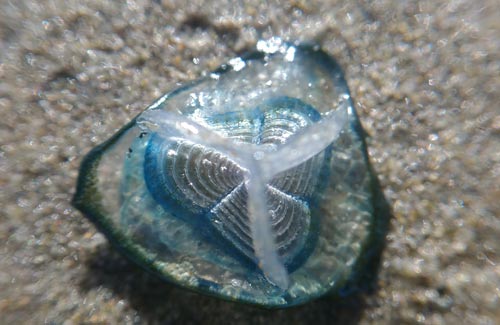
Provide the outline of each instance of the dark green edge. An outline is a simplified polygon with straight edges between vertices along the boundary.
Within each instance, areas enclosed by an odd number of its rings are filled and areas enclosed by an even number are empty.
[[[178,284],[174,278],[167,276],[155,262],[155,257],[148,257],[147,253],[136,245],[125,235],[121,232],[113,229],[112,222],[100,211],[104,211],[99,193],[96,187],[95,173],[102,153],[115,144],[120,137],[136,124],[137,115],[109,139],[91,150],[84,158],[80,167],[75,194],[71,203],[86,216],[106,237],[118,251],[148,272],[178,287],[232,302],[244,303],[266,309],[277,309],[298,306],[320,297],[326,293],[319,293],[304,300],[300,300],[282,305],[263,305],[255,301],[223,296],[217,293],[208,285],[205,290],[185,284]],[[361,135],[362,147],[364,158],[369,169],[371,190],[373,194],[372,203],[374,208],[373,221],[369,236],[363,245],[351,276],[345,281],[335,284],[328,296],[338,298],[343,298],[357,291],[372,289],[372,284],[368,287],[359,285],[359,281],[373,282],[380,264],[381,253],[385,245],[385,236],[388,230],[389,220],[391,215],[389,205],[384,196],[379,182],[370,163],[365,139],[366,135],[355,110],[354,105],[350,96],[350,104],[353,109],[353,115],[350,122],[357,134]],[[305,52],[313,53],[320,56],[321,61],[325,60],[327,64],[332,64],[335,68],[333,78],[339,80],[346,87],[345,91],[350,95],[343,73],[338,64],[327,54],[312,44],[296,45],[289,43]],[[168,98],[176,95],[206,80],[209,77],[203,77],[197,80],[189,82],[173,91],[162,96],[146,109],[159,109]],[[277,55],[254,51],[240,57],[244,60],[258,60]],[[223,64],[211,73],[222,74],[232,70],[231,65]]]
[[[383,191],[374,169],[370,162],[366,140],[367,135],[363,128],[355,110],[353,110],[354,116],[350,124],[361,137],[360,139],[365,163],[367,164],[370,180],[370,190],[372,194],[371,202],[374,210],[369,235],[365,241],[361,249],[361,254],[354,266],[350,278],[342,284],[338,291],[332,292],[329,296],[337,298],[342,298],[356,293],[373,291],[377,287],[375,283],[380,265],[382,252],[385,247],[385,239],[389,228],[389,224],[392,214],[390,206],[383,193]]]
[[[106,215],[102,213],[103,209],[99,192],[96,188],[96,173],[101,157],[101,153],[105,151],[110,147],[126,132],[135,125],[137,116],[132,121],[127,124],[116,133],[108,140],[92,149],[84,158],[81,165],[77,182],[76,191],[71,203],[86,216],[96,227],[101,232],[105,235],[114,248],[149,273],[166,281],[180,288],[187,289],[194,292],[205,294],[230,301],[240,301],[240,300],[218,295],[214,292],[201,290],[196,287],[192,287],[186,284],[178,284],[173,277],[167,276],[159,266],[155,262],[155,258],[148,254],[120,231],[114,229],[113,224]]]

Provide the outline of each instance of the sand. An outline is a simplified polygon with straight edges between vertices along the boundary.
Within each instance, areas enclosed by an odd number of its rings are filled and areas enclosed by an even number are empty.
[[[0,1],[0,115],[0,323],[11,324],[154,323],[294,323],[391,324],[410,323],[441,324],[500,324],[500,103],[500,11],[496,0],[472,1],[297,1],[264,5],[258,0],[244,2],[218,1],[128,1],[29,1]],[[340,299],[322,299],[297,308],[273,311],[227,302],[185,291],[156,279],[118,254],[101,234],[70,203],[80,162],[86,152],[107,138],[161,94],[200,76],[273,35],[288,40],[314,41],[336,58],[344,69],[361,120],[369,136],[369,153],[393,213],[375,289]]]

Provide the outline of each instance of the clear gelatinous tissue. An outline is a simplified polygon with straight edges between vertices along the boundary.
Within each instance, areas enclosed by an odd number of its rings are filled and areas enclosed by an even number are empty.
[[[382,235],[378,204],[381,194],[369,164],[362,131],[342,71],[333,59],[316,47],[284,43],[277,39],[258,42],[256,51],[231,60],[213,73],[164,95],[111,138],[91,151],[83,161],[74,200],[74,205],[87,215],[110,240],[136,262],[167,280],[185,287],[227,299],[274,307],[282,307],[300,304],[329,292],[338,292],[363,272]]]

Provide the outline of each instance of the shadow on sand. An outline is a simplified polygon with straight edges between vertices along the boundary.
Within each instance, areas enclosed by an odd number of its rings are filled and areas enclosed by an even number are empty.
[[[391,214],[389,206],[383,195],[376,177],[372,183],[375,195],[374,202],[376,219],[371,248],[367,253],[356,274],[345,289],[335,296],[327,296],[300,306],[279,310],[271,310],[222,300],[188,291],[165,282],[141,268],[121,255],[107,243],[101,250],[90,256],[87,261],[87,272],[79,285],[84,292],[100,286],[108,288],[118,297],[127,301],[145,323],[164,324],[173,322],[192,323],[258,323],[286,324],[303,323],[326,324],[358,324],[366,305],[365,299],[377,290],[377,277]]]

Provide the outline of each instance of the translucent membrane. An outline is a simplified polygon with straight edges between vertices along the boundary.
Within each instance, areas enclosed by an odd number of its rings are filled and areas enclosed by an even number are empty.
[[[109,140],[91,151],[83,161],[74,202],[106,235],[110,240],[135,261],[169,281],[222,298],[273,307],[283,307],[302,303],[331,291],[337,292],[362,271],[382,235],[375,203],[380,196],[376,179],[371,173],[362,132],[341,70],[334,60],[316,47],[290,45],[275,38],[257,43],[257,50],[235,59],[205,77],[164,95]]]

